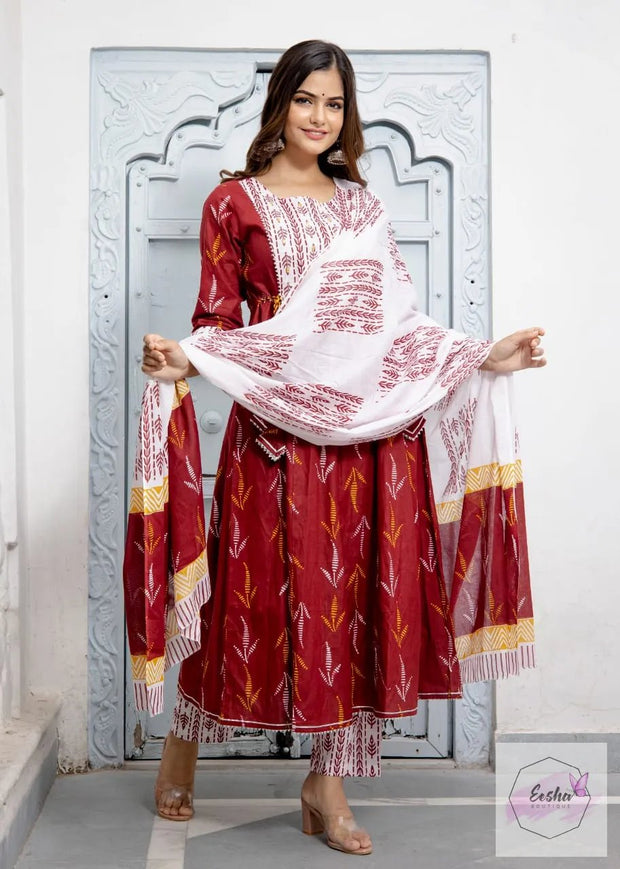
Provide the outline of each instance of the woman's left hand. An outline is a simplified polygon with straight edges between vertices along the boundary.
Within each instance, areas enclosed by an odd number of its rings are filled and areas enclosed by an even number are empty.
[[[494,343],[488,357],[480,368],[498,373],[507,373],[530,368],[539,368],[546,365],[546,361],[541,343],[541,336],[545,334],[545,330],[539,327],[534,327],[518,331]]]

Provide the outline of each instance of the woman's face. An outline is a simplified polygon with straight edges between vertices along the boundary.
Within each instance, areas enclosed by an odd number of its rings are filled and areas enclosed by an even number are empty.
[[[341,78],[336,68],[314,71],[301,84],[292,98],[284,130],[284,136],[287,151],[291,153],[297,151],[304,154],[316,156],[327,150],[337,141],[343,125],[344,117],[344,90]]]

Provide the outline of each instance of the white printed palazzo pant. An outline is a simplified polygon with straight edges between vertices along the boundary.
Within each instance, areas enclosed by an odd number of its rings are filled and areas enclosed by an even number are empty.
[[[380,760],[382,727],[381,722],[372,711],[359,711],[354,713],[352,724],[344,727],[312,734],[313,743],[310,761],[310,770],[318,774],[343,777],[350,776],[379,777],[381,773]],[[198,733],[188,726],[188,717],[179,713],[179,704],[176,706],[171,730],[178,738],[205,743],[222,743],[230,740],[238,728],[204,719]]]

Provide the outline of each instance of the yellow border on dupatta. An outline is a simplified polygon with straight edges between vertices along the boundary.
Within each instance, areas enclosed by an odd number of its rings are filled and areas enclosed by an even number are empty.
[[[149,688],[159,683],[163,683],[164,677],[164,656],[158,657],[148,662],[145,654],[139,655],[131,655],[132,678],[136,680],[145,682]]]
[[[151,515],[155,513],[162,512],[169,499],[169,484],[168,477],[164,477],[161,485],[144,488],[140,486],[132,488],[130,496],[129,513],[141,513],[145,515]]]
[[[512,463],[502,465],[494,463],[467,470],[465,481],[465,495],[495,487],[506,489],[514,488],[523,481],[522,464],[520,459]],[[439,524],[446,524],[460,520],[463,506],[463,497],[452,501],[448,501],[438,504],[436,508]]]
[[[464,660],[470,656],[482,653],[516,649],[519,645],[534,643],[534,618],[526,618],[518,620],[516,624],[510,624],[485,626],[470,634],[456,637],[456,649],[459,660]]]
[[[207,555],[204,548],[198,557],[180,570],[175,574],[173,579],[175,603],[188,598],[194,591],[200,580],[207,572]]]

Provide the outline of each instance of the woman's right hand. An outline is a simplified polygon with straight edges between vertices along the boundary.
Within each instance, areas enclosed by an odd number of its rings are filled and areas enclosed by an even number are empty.
[[[178,342],[168,339],[156,334],[146,334],[143,339],[143,357],[141,369],[144,373],[157,379],[171,382],[183,379],[196,372]]]

